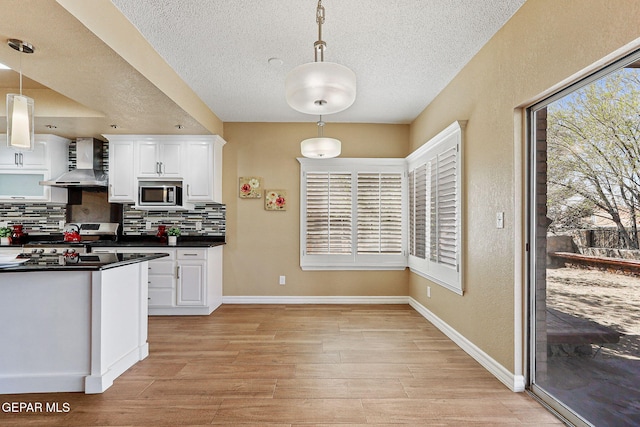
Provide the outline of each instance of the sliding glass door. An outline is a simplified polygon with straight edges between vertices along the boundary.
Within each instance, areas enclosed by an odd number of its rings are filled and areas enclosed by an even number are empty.
[[[612,426],[640,426],[640,251],[638,227],[640,219],[640,54],[636,53],[538,104],[529,109],[530,144],[529,208],[530,256],[529,330],[530,344],[529,385],[532,392],[570,422],[577,425]]]

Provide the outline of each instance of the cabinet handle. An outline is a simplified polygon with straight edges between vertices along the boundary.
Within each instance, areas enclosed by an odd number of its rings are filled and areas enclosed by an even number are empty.
[[[163,174],[163,162],[159,162],[160,168],[160,174]]]
[[[25,165],[24,164],[23,159],[23,153],[19,153],[20,165],[21,166]]]
[[[190,184],[187,184],[187,196],[190,196]]]
[[[177,266],[176,269],[176,278],[179,279],[180,279],[180,266]]]
[[[11,196],[11,199],[26,199],[26,196]]]
[[[18,159],[19,153],[14,153],[14,162],[16,166],[19,166],[19,161]]]
[[[181,255],[185,256],[198,256],[198,254],[190,253],[185,253]]]

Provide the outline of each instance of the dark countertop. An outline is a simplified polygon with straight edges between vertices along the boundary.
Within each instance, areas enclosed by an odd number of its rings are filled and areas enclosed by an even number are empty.
[[[98,248],[101,247],[147,247],[151,248],[158,247],[167,247],[171,248],[188,247],[213,247],[227,244],[224,242],[198,241],[194,240],[181,240],[180,238],[175,246],[170,246],[166,243],[161,243],[155,239],[153,240],[127,241],[111,241],[86,242],[89,246]]]
[[[32,272],[41,271],[87,271],[104,270],[114,268],[164,257],[169,255],[162,253],[140,254],[137,253],[119,254],[108,253],[104,254],[94,254],[88,253],[74,256],[56,255],[41,255],[24,254],[20,257],[27,257],[27,261],[10,267],[0,268],[0,273]]]
[[[161,243],[157,237],[153,236],[120,236],[116,241],[110,240],[99,240],[93,241],[84,239],[81,243],[90,247],[146,247],[150,248],[157,247],[168,247],[167,242]],[[225,245],[225,237],[179,236],[176,246],[168,246],[171,247],[199,247],[204,248]],[[30,244],[30,245],[55,241],[62,242],[63,238],[62,234],[54,234],[46,236],[32,236],[23,244]]]

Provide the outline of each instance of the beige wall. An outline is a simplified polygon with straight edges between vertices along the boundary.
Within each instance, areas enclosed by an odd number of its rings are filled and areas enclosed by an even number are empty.
[[[640,37],[640,1],[578,0],[529,0],[412,124],[410,138],[411,151],[415,149],[455,120],[468,120],[465,138],[465,169],[464,248],[465,296],[461,297],[410,273],[410,295],[512,372],[521,361],[514,360],[514,305],[523,289],[524,278],[520,266],[523,257],[517,240],[524,238],[522,190],[525,175],[522,157],[526,151],[522,131],[522,115],[518,108],[529,103],[560,82],[573,78],[586,68]],[[505,211],[505,229],[495,229],[495,214],[500,211]],[[431,298],[426,298],[426,285],[432,285]]]
[[[408,296],[408,271],[330,271],[302,271],[299,266],[299,215],[300,167],[296,158],[300,156],[300,141],[318,134],[314,117],[307,123],[224,123],[225,136],[223,175],[223,200],[227,207],[227,244],[224,251],[224,296]],[[327,123],[324,135],[339,138],[342,142],[342,157],[405,157],[408,153],[409,125],[339,124]],[[266,189],[285,189],[288,195],[288,209],[284,212],[264,211],[262,199],[239,199],[238,194],[238,179],[243,176],[261,176]],[[286,286],[279,286],[278,281],[280,275],[286,275]]]

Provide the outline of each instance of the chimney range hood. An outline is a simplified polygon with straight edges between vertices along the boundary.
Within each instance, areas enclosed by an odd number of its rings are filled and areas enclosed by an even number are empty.
[[[77,165],[75,169],[65,173],[53,180],[39,182],[40,185],[45,185],[63,187],[106,187],[108,183],[108,179],[107,175],[103,170],[102,154],[103,150],[101,141],[93,138],[77,138],[76,143],[76,153]]]

